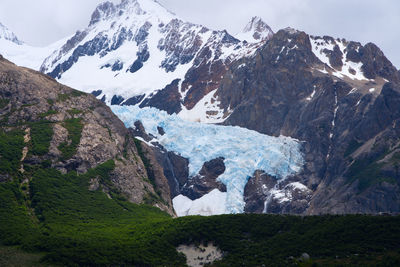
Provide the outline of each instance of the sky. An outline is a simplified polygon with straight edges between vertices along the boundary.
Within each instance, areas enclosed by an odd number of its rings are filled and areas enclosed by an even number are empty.
[[[236,34],[245,26],[252,16],[260,16],[275,31],[289,26],[306,32],[313,35],[326,35],[358,41],[364,44],[372,42],[378,45],[397,68],[400,68],[400,53],[398,49],[400,42],[400,1],[394,0],[255,0],[159,0],[160,3],[183,19],[192,22],[204,25],[210,28],[220,30],[225,29],[232,34]],[[85,28],[89,22],[91,14],[95,8],[102,0],[0,0],[0,21],[16,34],[22,40],[32,45],[39,46],[44,46],[72,34],[79,29]],[[120,0],[111,0],[116,3]]]

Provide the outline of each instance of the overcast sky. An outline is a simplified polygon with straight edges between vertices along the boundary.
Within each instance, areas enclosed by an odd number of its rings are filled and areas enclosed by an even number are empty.
[[[400,1],[396,0],[200,0],[159,0],[164,6],[186,20],[204,25],[214,29],[227,29],[231,34],[235,34],[242,29],[252,16],[260,16],[271,26],[274,31],[290,26],[314,35],[329,35],[335,37],[341,37],[363,43],[372,42],[376,43],[396,66],[400,69],[400,54],[398,50],[400,42]],[[40,46],[51,43],[73,33],[78,29],[84,28],[88,23],[92,12],[98,3],[104,0],[0,0],[0,21],[17,34],[19,38],[30,44]]]

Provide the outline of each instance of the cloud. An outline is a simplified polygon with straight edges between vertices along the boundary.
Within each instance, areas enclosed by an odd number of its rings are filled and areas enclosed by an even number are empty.
[[[314,35],[328,35],[358,41],[362,43],[373,42],[377,44],[394,64],[400,67],[400,54],[397,47],[400,40],[400,36],[398,28],[400,24],[400,1],[394,0],[288,0],[225,0],[221,1],[209,0],[159,0],[159,2],[185,20],[201,24],[213,29],[226,29],[233,34],[237,33],[245,26],[252,16],[261,16],[275,31],[288,26],[302,30]],[[86,26],[94,9],[103,0],[0,0],[0,21],[6,25],[12,30],[23,40],[35,45],[44,45],[58,40]]]
[[[77,30],[87,25],[90,18],[90,14],[101,0],[33,0],[1,0],[0,5],[0,21],[13,31],[23,40],[34,45],[45,45],[60,39],[75,32]]]

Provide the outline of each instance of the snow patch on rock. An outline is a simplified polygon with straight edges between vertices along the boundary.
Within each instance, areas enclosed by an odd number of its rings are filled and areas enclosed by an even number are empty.
[[[189,110],[184,106],[182,104],[182,111],[177,115],[184,120],[195,122],[210,123],[221,123],[225,121],[229,117],[230,111],[224,112],[224,109],[219,108],[220,103],[215,96],[216,91],[215,89],[201,99],[193,108]]]
[[[355,80],[371,80],[364,76],[362,69],[362,62],[354,62],[347,59],[347,44],[345,40],[336,40],[326,39],[310,36],[310,42],[312,47],[312,51],[318,59],[332,69],[332,75],[333,75],[341,79],[345,77]],[[342,54],[343,54],[342,59],[343,67],[339,70],[334,68],[330,63],[328,53],[333,51],[336,45],[338,46]]]
[[[302,192],[311,192],[311,190],[304,185],[299,182],[294,182],[286,185],[283,189],[279,189],[275,188],[273,189],[269,192],[271,197],[269,199],[270,202],[273,199],[277,201],[278,203],[282,203],[289,202],[293,200],[293,192],[297,190],[301,191]],[[269,203],[265,203],[266,207]]]
[[[269,40],[273,35],[274,34],[271,28],[259,17],[253,17],[243,30],[242,32],[238,33],[235,37],[240,40],[242,41],[246,41],[250,43],[255,43],[267,40]]]

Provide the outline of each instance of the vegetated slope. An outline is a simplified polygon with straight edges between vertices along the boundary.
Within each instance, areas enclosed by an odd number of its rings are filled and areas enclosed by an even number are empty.
[[[169,194],[155,188],[156,181],[149,179],[146,169],[138,152],[133,139],[123,124],[111,111],[106,105],[96,99],[91,95],[85,94],[61,85],[49,77],[34,71],[18,67],[1,57],[0,62],[0,96],[1,146],[0,181],[7,183],[19,183],[24,189],[27,196],[33,197],[32,183],[37,172],[55,170],[61,174],[68,175],[72,173],[76,175],[86,175],[89,169],[94,169],[103,164],[109,169],[108,174],[92,175],[86,187],[93,191],[102,191],[111,198],[123,197],[133,203],[147,203],[168,211],[173,214]]]
[[[224,256],[221,261],[215,262],[212,266],[283,266],[298,266],[300,256],[304,253],[311,255],[311,260],[306,260],[306,264],[317,266],[348,264],[355,266],[394,266],[400,263],[399,239],[400,235],[399,224],[399,217],[338,216],[302,217],[246,214],[242,215],[228,215],[209,217],[184,217],[176,219],[167,218],[155,210],[138,206],[124,205],[124,209],[115,205],[108,199],[90,199],[92,203],[103,205],[104,209],[94,209],[86,215],[80,214],[78,218],[64,213],[79,204],[83,207],[88,206],[88,200],[83,198],[78,201],[68,201],[68,205],[64,205],[60,202],[55,205],[59,214],[53,212],[47,207],[47,219],[38,225],[35,232],[20,231],[21,237],[15,244],[22,244],[24,248],[44,252],[44,260],[65,265],[118,265],[141,266],[185,266],[185,258],[175,250],[180,244],[198,244],[211,242],[219,247]],[[16,229],[9,229],[9,235],[16,234]],[[24,218],[13,216],[8,223],[12,220]],[[71,191],[77,188],[67,186]]]

